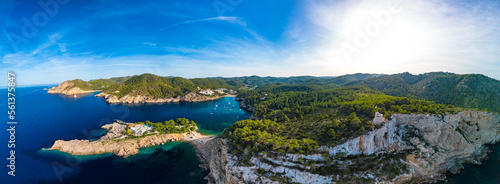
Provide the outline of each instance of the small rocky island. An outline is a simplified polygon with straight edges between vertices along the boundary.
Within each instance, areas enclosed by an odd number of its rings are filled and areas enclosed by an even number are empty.
[[[214,137],[212,136],[204,136],[197,132],[198,128],[194,122],[183,118],[178,118],[176,121],[172,120],[163,122],[153,123],[148,121],[135,123],[127,123],[119,120],[101,127],[107,131],[105,135],[96,140],[72,140],[68,141],[62,140],[57,140],[49,150],[57,150],[75,155],[89,155],[107,153],[113,153],[118,156],[127,157],[138,153],[139,148],[161,145],[167,142],[180,141],[184,140],[193,142],[196,146],[198,140],[208,140]]]

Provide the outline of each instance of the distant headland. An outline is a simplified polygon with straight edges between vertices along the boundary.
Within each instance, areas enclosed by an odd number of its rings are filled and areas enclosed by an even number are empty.
[[[120,103],[128,104],[147,103],[179,102],[182,101],[193,102],[213,100],[226,96],[234,96],[236,87],[230,85],[219,79],[186,79],[178,77],[166,78],[151,74],[144,74],[137,76],[92,80],[88,82],[78,79],[70,81],[66,81],[57,86],[50,88],[47,93],[57,94],[74,95],[90,93],[97,91],[103,91],[95,96],[105,99],[106,102],[111,104]]]

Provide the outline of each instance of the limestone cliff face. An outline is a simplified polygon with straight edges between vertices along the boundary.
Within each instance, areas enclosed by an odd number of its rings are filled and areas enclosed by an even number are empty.
[[[290,154],[278,156],[261,155],[250,159],[251,165],[243,166],[237,164],[238,157],[227,153],[227,145],[224,140],[219,140],[212,149],[212,156],[210,160],[211,176],[216,183],[282,183],[286,182],[309,183],[333,183],[339,181],[350,181],[367,183],[407,183],[436,181],[444,178],[442,173],[446,171],[456,172],[463,167],[462,163],[471,163],[480,164],[479,160],[485,156],[487,149],[483,144],[492,144],[500,141],[500,114],[475,111],[464,111],[457,114],[441,116],[437,116],[420,114],[416,115],[400,114],[393,115],[389,121],[385,122],[384,126],[365,135],[350,140],[342,144],[332,147],[323,146],[317,150],[324,154],[308,155]],[[346,177],[346,172],[351,177]],[[388,167],[392,168],[385,171]]]
[[[348,155],[363,155],[400,152],[406,150],[410,151],[406,159],[412,171],[411,176],[407,179],[414,179],[425,178],[430,180],[442,178],[441,173],[448,170],[455,172],[462,168],[462,163],[480,163],[477,159],[484,155],[486,151],[484,144],[493,144],[500,141],[500,115],[491,113],[474,111],[464,111],[457,114],[441,116],[421,115],[406,115],[398,114],[392,116],[392,120],[388,122],[385,126],[366,135],[350,140],[343,144],[328,149],[329,155],[333,157],[339,153],[344,153]]]
[[[254,157],[249,161],[253,164],[250,166],[246,166],[238,164],[238,157],[228,153],[227,140],[218,138],[211,141],[210,146],[206,148],[211,150],[208,164],[210,169],[209,177],[209,183],[223,184],[242,183],[281,183],[283,182],[274,181],[267,176],[264,176],[258,173],[258,170],[262,170],[268,172],[277,174],[283,177],[287,183],[331,183],[333,178],[329,176],[324,176],[305,171],[303,169],[310,169],[310,166],[303,166],[296,163],[301,159],[306,159],[318,161],[325,161],[324,157],[318,154],[314,155],[309,155],[287,154],[286,156],[279,158],[272,158],[262,155],[258,158]]]
[[[74,85],[75,84],[71,81],[66,81],[60,84],[61,85],[55,86],[53,87],[48,90],[48,93],[55,94],[73,95],[91,93],[96,91],[94,90],[83,90],[78,87],[73,87]]]
[[[227,176],[229,170],[227,163],[227,157],[228,155],[226,142],[228,140],[217,138],[207,142],[206,146],[201,149],[208,150],[208,156],[205,164],[209,166],[210,172],[207,178],[210,184],[211,183],[223,184],[230,183],[237,183],[237,180],[229,175]]]
[[[126,95],[120,98],[114,95],[105,93],[102,92],[94,96],[99,97],[105,99],[106,102],[111,104],[122,103],[127,104],[148,103],[155,103],[176,102],[184,101],[189,102],[194,102],[203,101],[214,100],[219,98],[221,97],[216,97],[206,96],[195,93],[189,93],[184,96],[180,96],[172,98],[159,98],[161,99],[144,96],[134,96]]]

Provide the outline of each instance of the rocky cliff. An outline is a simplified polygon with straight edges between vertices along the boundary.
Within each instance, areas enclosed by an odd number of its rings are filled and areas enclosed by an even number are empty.
[[[189,137],[190,135],[186,133],[178,134],[160,134],[152,135],[130,139],[125,138],[120,140],[119,137],[123,135],[123,131],[127,125],[123,125],[118,123],[114,123],[109,125],[105,125],[101,128],[107,129],[108,133],[96,141],[82,140],[73,140],[67,141],[61,140],[57,140],[50,149],[58,150],[64,152],[76,155],[87,155],[107,153],[113,153],[118,156],[126,157],[138,153],[140,147],[141,148],[159,145],[163,144],[167,142],[179,141]]]
[[[102,92],[94,96],[99,97],[105,99],[106,102],[111,104],[120,103],[128,104],[147,103],[157,103],[174,102],[178,102],[182,101],[191,102],[206,101],[213,100],[223,97],[221,96],[208,96],[202,95],[195,93],[189,93],[184,96],[179,96],[171,98],[160,98],[160,99],[147,96],[136,96],[126,95],[120,98],[119,98],[115,95],[109,94]]]
[[[95,92],[95,90],[83,90],[78,87],[74,87],[74,82],[70,81],[66,81],[60,84],[61,85],[55,86],[53,87],[48,90],[48,93],[55,94],[73,95],[89,93]]]
[[[244,102],[244,98],[235,97],[236,102],[237,101],[242,101],[239,103],[239,107],[245,110],[252,112],[255,110],[255,107],[254,107],[250,105],[246,105]],[[252,116],[254,116],[253,113]],[[256,119],[258,119],[257,117]]]
[[[238,163],[238,157],[228,153],[227,140],[217,139],[212,141],[210,162],[210,177],[214,183],[286,183],[290,182],[303,183],[332,183],[340,181],[349,181],[357,183],[402,183],[429,182],[444,179],[443,173],[446,171],[457,172],[462,168],[463,163],[479,164],[488,151],[484,144],[493,144],[500,141],[500,114],[475,111],[464,111],[457,114],[437,116],[419,114],[415,115],[401,114],[393,115],[390,120],[386,121],[383,127],[334,147],[323,146],[318,149],[318,154],[312,155],[289,154],[283,155],[268,153],[250,159],[251,165],[242,165]]]

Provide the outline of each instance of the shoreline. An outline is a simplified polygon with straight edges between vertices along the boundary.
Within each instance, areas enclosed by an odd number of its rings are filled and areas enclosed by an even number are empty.
[[[173,142],[182,140],[185,136],[186,137],[190,136],[186,132],[181,134],[161,134],[151,135],[144,137],[133,138],[125,140],[115,140],[103,141],[97,140],[93,141],[85,140],[80,140],[76,139],[67,141],[61,140],[56,140],[54,144],[49,148],[42,148],[42,150],[56,150],[74,155],[95,155],[108,153],[112,153],[117,156],[123,157],[125,158],[131,155],[137,154],[140,148],[143,148],[161,145],[168,142]]]
[[[195,93],[189,93],[184,96],[180,96],[168,98],[157,99],[153,99],[149,97],[143,96],[129,96],[127,95],[120,98],[114,95],[102,92],[93,96],[104,99],[106,103],[111,104],[161,104],[166,103],[189,102],[203,102],[217,100],[221,98],[228,97],[236,97],[236,95],[229,94],[218,96],[206,96]]]
[[[74,92],[76,91],[51,91],[50,89],[46,91],[48,92],[46,93],[53,94],[57,94],[70,96],[75,95],[84,95],[92,93],[102,91],[100,90],[92,90],[78,91]]]
[[[203,147],[206,143],[212,140],[218,136],[214,135],[203,135],[198,132],[196,136],[185,136],[180,138],[180,139],[172,141],[167,141],[160,144],[156,145],[141,147],[138,149],[143,148],[158,146],[165,144],[163,143],[172,142],[186,142],[192,145],[196,151],[198,156],[202,162],[208,161],[207,160],[206,156],[203,152],[202,154],[204,148]],[[68,152],[68,150],[62,150],[59,148],[54,148],[53,146],[49,148],[43,148],[40,150],[56,150],[58,151],[76,156],[83,156],[96,155],[112,153],[117,156],[120,156],[118,155],[117,155],[112,152],[107,152],[91,153],[85,154],[73,152]],[[80,141],[87,142],[99,142],[97,139],[96,141],[80,140],[75,139],[70,141],[76,141],[74,140]],[[176,134],[159,134],[162,135],[178,135]],[[128,139],[131,140],[135,140],[140,139],[138,138],[136,139]],[[131,154],[127,156],[127,157],[131,155],[135,154]],[[153,136],[158,136],[156,135],[150,135]]]
[[[210,149],[206,148],[206,144],[211,141],[217,137],[216,135],[209,135],[211,136],[204,135],[200,135],[195,138],[185,138],[184,140],[190,144],[191,145],[192,145],[196,152],[196,154],[203,164],[200,164],[200,168],[201,167],[209,171],[210,169],[209,165],[210,155]]]
[[[80,140],[76,139],[72,140],[56,140],[50,148],[42,148],[42,150],[57,150],[74,155],[93,155],[107,153],[112,153],[117,156],[120,156],[125,158],[138,153],[140,148],[150,147],[160,145],[162,145],[167,142],[172,142],[185,140],[188,141],[195,141],[201,138],[200,142],[204,142],[205,139],[209,139],[212,137],[201,135],[196,129],[188,132],[180,133],[165,133],[155,132],[137,136],[127,136],[124,132],[129,125],[133,125],[133,123],[125,123],[121,121],[117,121],[113,123],[104,125],[100,128],[107,130],[106,134],[95,140]]]

